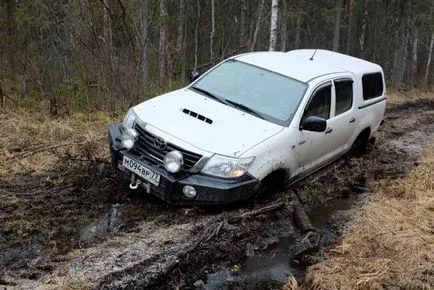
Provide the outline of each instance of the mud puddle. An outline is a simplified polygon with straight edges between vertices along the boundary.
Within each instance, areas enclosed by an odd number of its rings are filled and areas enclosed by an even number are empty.
[[[297,251],[297,240],[293,235],[279,240],[276,238],[275,242],[265,250],[257,251],[250,245],[247,250],[247,260],[239,266],[223,267],[217,272],[210,274],[206,277],[206,284],[201,280],[195,281],[194,286],[210,290],[227,289],[280,289],[288,280],[288,276],[292,276],[296,279],[298,283],[303,283],[306,265],[302,261],[294,260],[294,256]],[[335,229],[343,225],[348,218],[348,210],[354,206],[359,200],[366,198],[366,195],[359,196],[354,195],[332,199],[322,204],[319,204],[307,209],[308,215],[313,225],[322,236],[322,247],[326,247],[336,242],[338,236]]]

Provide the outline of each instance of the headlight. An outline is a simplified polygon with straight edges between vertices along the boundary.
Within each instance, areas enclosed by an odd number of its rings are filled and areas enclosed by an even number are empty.
[[[130,129],[124,130],[121,137],[121,142],[124,148],[129,149],[133,148],[134,145],[138,137],[138,132],[134,129]]]
[[[136,121],[137,117],[137,116],[132,108],[130,108],[124,118],[123,123],[123,124],[126,129],[132,129]]]
[[[183,156],[181,152],[177,151],[171,151],[165,156],[164,161],[164,165],[167,171],[174,173],[179,172],[183,164]]]
[[[255,157],[243,158],[234,158],[218,155],[213,155],[208,161],[202,170],[203,173],[219,177],[228,178],[234,178],[239,177],[245,174],[248,168],[253,161]]]

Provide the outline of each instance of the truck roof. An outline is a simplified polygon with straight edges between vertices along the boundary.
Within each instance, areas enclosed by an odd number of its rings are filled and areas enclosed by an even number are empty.
[[[303,82],[308,82],[318,77],[333,73],[349,72],[355,75],[361,75],[374,72],[382,72],[382,69],[379,65],[354,57],[327,50],[317,49],[312,61],[310,60],[316,49],[302,49],[285,52],[256,52],[244,54],[235,57],[237,60],[270,70]]]

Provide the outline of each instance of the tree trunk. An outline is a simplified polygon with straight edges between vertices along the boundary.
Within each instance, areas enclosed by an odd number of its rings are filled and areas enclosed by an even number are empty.
[[[187,39],[187,35],[188,29],[187,22],[185,22],[184,34],[182,46],[182,65],[181,76],[181,80],[182,84],[185,84],[186,80],[186,75],[185,77],[186,71],[186,50],[187,42],[186,44]]]
[[[434,43],[434,32],[433,30],[430,42],[428,54],[425,71],[424,80],[424,85],[425,87],[428,83],[428,79],[430,66],[431,64],[432,54]]]
[[[340,35],[340,28],[341,16],[341,12],[343,0],[336,0],[336,4],[335,21],[334,28],[333,47],[333,51],[338,51],[339,47]]]
[[[410,85],[411,89],[414,89],[415,85],[415,76],[417,72],[417,62],[418,38],[418,31],[416,28],[414,31],[412,46],[412,56],[411,60],[410,77]]]
[[[176,53],[177,53],[181,52],[183,44],[184,27],[185,17],[185,1],[183,0],[179,0],[179,5],[178,24],[177,32],[176,49],[175,48]]]
[[[348,24],[347,37],[346,50],[346,54],[351,54],[352,35],[353,17],[353,0],[348,0],[347,5],[348,3]]]
[[[287,49],[287,0],[282,0],[283,4],[283,13],[281,13],[281,51],[285,52]]]
[[[198,33],[199,29],[200,11],[200,4],[199,0],[196,1],[197,5],[197,12],[196,19],[195,36],[195,43],[194,66],[194,70],[196,70],[198,66]]]
[[[141,96],[144,90],[148,87],[148,59],[147,55],[149,30],[148,23],[148,1],[147,0],[143,1],[142,0],[141,15],[141,57],[140,76],[141,81],[139,85],[139,90]]]
[[[278,0],[272,0],[271,13],[270,26],[269,47],[269,51],[274,51],[276,50],[277,36],[277,30],[278,10]]]
[[[166,48],[167,42],[167,12],[165,0],[160,0],[159,4],[160,20],[162,20],[162,24],[160,25],[159,46],[159,74],[158,72],[159,86],[163,87],[164,83],[164,80],[166,72],[166,52],[167,46]]]
[[[246,21],[246,11],[247,9],[246,4],[246,0],[241,0],[241,7],[240,26],[239,45],[240,48],[245,47],[245,39]]]
[[[361,26],[361,32],[359,40],[360,47],[360,51],[359,55],[363,58],[365,51],[365,42],[367,26],[368,12],[368,0],[364,0],[364,7]]]
[[[393,72],[392,79],[392,83],[391,85],[393,90],[398,90],[402,89],[402,81],[404,76],[406,61],[407,63],[408,43],[408,25],[404,22],[401,29],[403,36],[400,40],[400,45],[397,51],[397,56],[396,61]],[[406,22],[406,19],[401,21]]]
[[[109,1],[107,0],[103,0],[104,11],[103,16],[103,38],[108,52],[111,53],[112,45],[112,37],[111,20],[109,12],[110,7],[109,6]]]
[[[250,47],[250,51],[254,51],[257,39],[258,32],[259,32],[262,15],[265,2],[265,0],[261,0],[260,5],[258,11],[255,28],[254,31],[252,39],[252,42]]]
[[[302,21],[302,9],[301,0],[298,0],[298,4],[296,20],[296,28],[294,45],[295,49],[301,48],[300,47],[300,36]]]
[[[211,0],[211,23],[210,42],[210,61],[212,64],[214,60],[213,49],[214,43],[215,25],[215,9],[214,0]]]

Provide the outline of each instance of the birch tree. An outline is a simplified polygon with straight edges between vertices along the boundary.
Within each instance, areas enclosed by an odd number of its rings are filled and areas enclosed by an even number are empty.
[[[257,40],[257,38],[260,27],[263,11],[264,6],[265,4],[265,0],[260,0],[260,4],[259,5],[258,10],[255,27],[252,38],[251,46],[250,47],[250,51],[254,51]]]
[[[360,37],[359,39],[360,51],[359,55],[362,57],[364,56],[365,48],[365,42],[367,26],[368,16],[368,0],[364,0],[363,13],[361,27]]]
[[[278,0],[272,0],[271,9],[270,29],[269,44],[269,51],[274,51],[276,50],[277,36],[277,30],[278,10]]]
[[[428,83],[429,72],[432,58],[432,53],[434,45],[434,30],[432,33],[430,42],[429,47],[428,54],[425,71],[424,78],[424,85],[426,86]]]

